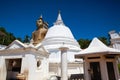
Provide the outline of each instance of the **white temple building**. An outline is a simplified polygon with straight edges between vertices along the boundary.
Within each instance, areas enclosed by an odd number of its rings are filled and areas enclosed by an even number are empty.
[[[18,80],[16,79],[25,80],[47,80],[47,76],[49,75],[48,72],[49,63],[48,59],[49,55],[46,49],[41,45],[34,47],[33,47],[30,45],[26,45],[17,40],[14,41],[8,46],[3,50],[0,51],[0,80]],[[42,76],[42,77],[40,76],[41,74]]]
[[[112,47],[116,49],[119,49],[120,51],[120,33],[115,32],[115,30],[109,32],[111,44],[111,48]]]
[[[70,78],[72,77],[70,76],[75,76],[77,75],[79,80],[79,74],[82,75],[83,75],[84,72],[83,69],[82,59],[75,59],[74,55],[79,53],[81,50],[79,45],[77,41],[74,37],[70,29],[64,24],[60,14],[60,12],[56,21],[53,25],[53,26],[48,29],[47,33],[42,41],[38,43],[37,41],[35,42],[32,41],[36,39],[32,39],[30,43],[23,43],[17,40],[13,41],[9,46],[3,46],[3,48],[1,44],[0,48],[0,80],[18,80],[16,79],[23,80],[52,80],[52,77],[56,76],[59,80],[60,76],[62,78],[61,80],[66,80]],[[38,21],[38,26],[42,25],[41,24],[40,21],[42,20],[42,16]],[[46,27],[41,30],[45,32],[47,28]],[[35,35],[39,32],[35,31],[37,32],[33,35]],[[45,25],[47,25],[46,23]],[[65,75],[62,75],[63,74]]]
[[[108,47],[99,40],[100,39],[94,38],[90,44],[89,47],[81,51],[79,54],[75,55],[77,59],[78,58],[83,58],[84,60],[84,73],[85,71],[84,76],[85,80],[118,80],[120,79],[118,67],[118,60],[117,62],[119,55],[120,57],[120,50]]]

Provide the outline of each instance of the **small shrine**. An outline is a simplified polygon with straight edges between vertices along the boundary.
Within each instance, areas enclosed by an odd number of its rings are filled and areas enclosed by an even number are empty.
[[[120,79],[119,77],[118,64],[117,66],[118,62],[117,61],[119,55],[120,57],[120,51],[116,49],[107,47],[107,46],[102,43],[99,39],[95,38],[94,38],[90,44],[89,47],[81,51],[79,54],[75,55],[76,58],[83,58],[84,62],[83,61],[84,69],[84,76],[85,80],[118,80]]]
[[[49,55],[48,52],[43,46],[40,42],[43,40],[46,34],[47,30],[47,23],[44,22],[41,16],[37,21],[36,26],[37,24],[37,29],[33,32],[32,37],[32,38],[31,42],[27,44],[25,43],[23,43],[17,40],[13,41],[11,44],[4,48],[5,49],[0,50],[0,80],[47,80],[49,73],[49,63],[48,59]]]

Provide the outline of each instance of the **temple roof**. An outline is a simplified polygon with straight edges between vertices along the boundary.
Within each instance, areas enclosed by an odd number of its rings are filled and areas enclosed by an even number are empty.
[[[102,53],[105,54],[120,54],[120,50],[119,50],[112,48],[108,47],[97,38],[94,38],[90,44],[89,47],[81,51],[78,55],[79,56],[93,54],[99,54],[97,53],[102,54]],[[77,56],[77,55],[76,54],[76,56]]]
[[[13,54],[27,54],[28,52],[32,53],[31,50],[34,52],[37,51],[35,52],[39,52],[39,54],[45,53],[45,55],[49,53],[48,52],[44,47],[42,44],[39,44],[35,46],[32,44],[27,44],[23,43],[18,40],[14,40],[12,43],[7,46],[0,45],[0,55]]]

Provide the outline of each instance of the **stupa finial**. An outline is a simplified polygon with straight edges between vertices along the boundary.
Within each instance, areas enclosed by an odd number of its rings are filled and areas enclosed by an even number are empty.
[[[61,25],[62,24],[63,25],[64,24],[61,16],[61,11],[59,9],[58,14],[58,16],[56,22],[53,24],[57,25]]]
[[[40,17],[41,19],[42,17],[42,13]]]

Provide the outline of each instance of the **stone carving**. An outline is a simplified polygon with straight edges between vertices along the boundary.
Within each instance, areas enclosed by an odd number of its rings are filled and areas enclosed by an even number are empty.
[[[42,16],[37,20],[36,24],[37,28],[36,31],[35,31],[32,33],[33,45],[35,45],[41,42],[44,38],[48,30],[48,24],[47,23],[43,21]]]

